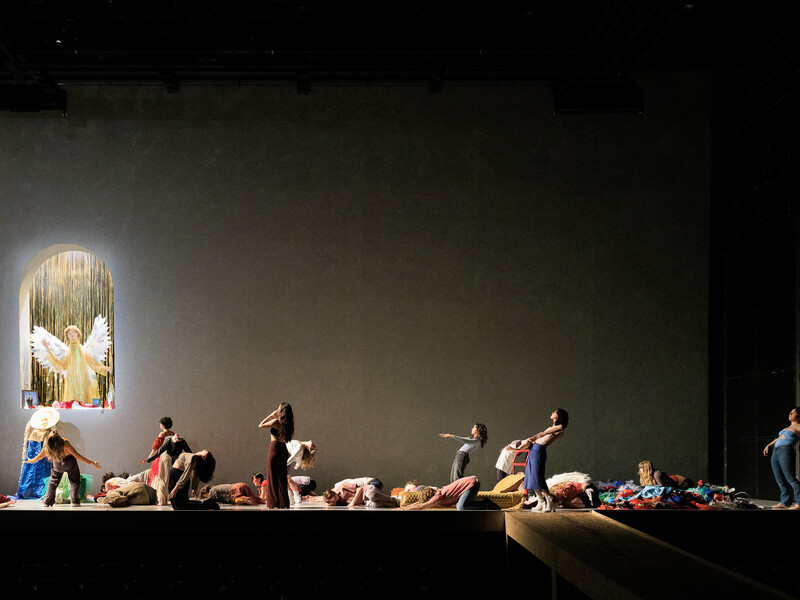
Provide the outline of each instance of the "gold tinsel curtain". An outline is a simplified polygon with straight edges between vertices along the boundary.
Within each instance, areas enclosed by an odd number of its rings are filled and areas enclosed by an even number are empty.
[[[82,344],[90,334],[94,319],[98,314],[107,318],[112,342],[107,359],[104,364],[113,364],[114,340],[113,286],[109,270],[101,260],[87,252],[73,251],[58,254],[43,264],[34,275],[29,301],[31,328],[35,325],[41,326],[63,341],[63,331],[69,325],[77,325],[83,334]],[[31,360],[31,388],[39,392],[40,405],[50,405],[62,397],[64,379],[41,366],[36,360]],[[109,389],[113,389],[114,373],[107,377],[97,377],[100,397],[105,402]]]

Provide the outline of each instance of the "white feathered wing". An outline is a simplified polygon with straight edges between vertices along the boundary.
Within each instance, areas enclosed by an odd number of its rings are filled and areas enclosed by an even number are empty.
[[[68,346],[41,326],[34,326],[33,330],[29,337],[32,353],[38,362],[50,371],[56,373],[59,371],[54,367],[47,358],[47,351],[42,344],[42,340],[46,339],[54,355],[60,360],[66,356],[68,351]]]
[[[109,334],[109,328],[106,319],[98,315],[94,320],[93,326],[92,330],[83,347],[85,353],[89,355],[96,361],[100,363],[104,363],[106,355],[112,343]]]

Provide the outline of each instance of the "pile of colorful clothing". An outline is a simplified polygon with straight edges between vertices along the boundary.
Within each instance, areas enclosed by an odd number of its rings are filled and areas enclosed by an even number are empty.
[[[617,481],[594,482],[600,492],[601,510],[618,510],[679,509],[708,510],[759,508],[737,493],[734,488],[710,484],[699,481],[695,487],[684,489],[651,485],[642,487],[631,481],[624,483]]]

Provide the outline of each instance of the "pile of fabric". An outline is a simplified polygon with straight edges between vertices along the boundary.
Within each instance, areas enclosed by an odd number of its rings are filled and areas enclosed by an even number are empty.
[[[564,508],[596,508],[600,506],[599,491],[588,474],[577,472],[570,472],[556,475],[545,480],[549,490],[557,504]]]
[[[684,489],[651,485],[642,487],[631,481],[624,483],[617,481],[594,482],[600,492],[600,510],[618,510],[681,509],[704,510],[739,509],[759,508],[737,493],[734,488],[710,484],[699,481],[696,487]]]

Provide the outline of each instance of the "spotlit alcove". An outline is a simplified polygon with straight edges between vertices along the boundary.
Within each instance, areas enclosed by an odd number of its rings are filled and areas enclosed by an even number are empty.
[[[23,409],[51,406],[60,409],[107,409],[115,407],[113,363],[114,318],[113,285],[110,272],[102,259],[85,247],[68,244],[53,245],[40,252],[28,263],[23,274],[19,295],[19,314],[21,405]],[[77,348],[68,368],[66,355],[69,342],[67,328],[77,331]],[[65,361],[59,366],[51,367],[42,344],[43,339],[47,339],[54,356]]]

